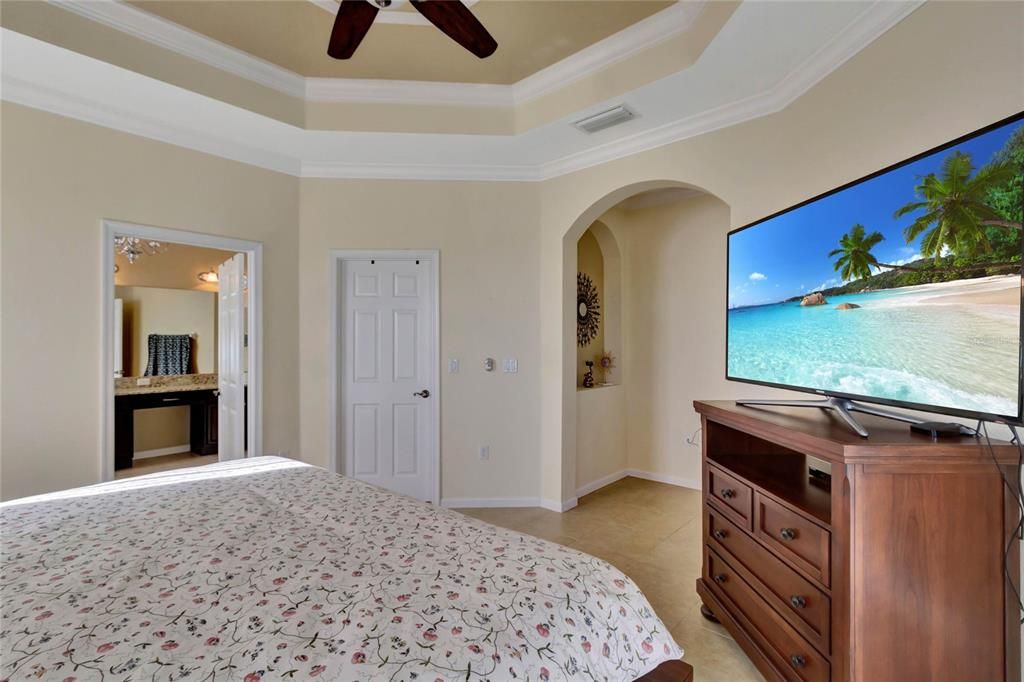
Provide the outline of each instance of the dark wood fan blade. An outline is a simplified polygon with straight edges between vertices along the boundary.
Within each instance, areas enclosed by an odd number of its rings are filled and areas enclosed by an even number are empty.
[[[485,58],[494,53],[497,48],[497,43],[494,39],[469,9],[458,0],[410,0],[411,4],[429,21],[439,29],[479,58]]]
[[[338,59],[347,59],[351,58],[371,26],[379,10],[377,6],[365,0],[342,0],[334,24],[327,51],[329,56]]]

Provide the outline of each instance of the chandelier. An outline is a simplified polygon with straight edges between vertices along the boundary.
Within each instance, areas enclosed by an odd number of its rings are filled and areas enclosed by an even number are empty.
[[[156,255],[165,251],[167,247],[159,241],[151,240],[147,240],[137,237],[131,236],[115,235],[114,240],[115,252],[125,257],[130,264],[134,264],[139,257],[143,255]]]

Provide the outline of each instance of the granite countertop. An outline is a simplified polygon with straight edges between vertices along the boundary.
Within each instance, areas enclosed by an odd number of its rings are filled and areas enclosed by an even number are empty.
[[[199,374],[164,376],[115,378],[114,383],[114,396],[166,393],[217,389],[218,384],[216,372],[208,374]],[[140,379],[144,381],[149,380],[148,385],[137,385]]]

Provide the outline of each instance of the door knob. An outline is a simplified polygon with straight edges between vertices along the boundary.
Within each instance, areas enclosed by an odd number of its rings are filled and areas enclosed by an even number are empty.
[[[428,389],[424,389],[418,392],[414,392],[413,395],[419,397],[424,398],[428,398],[430,397],[430,393]]]

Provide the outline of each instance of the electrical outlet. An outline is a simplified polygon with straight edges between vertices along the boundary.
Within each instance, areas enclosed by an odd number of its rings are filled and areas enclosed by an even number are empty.
[[[456,358],[450,358],[448,364],[448,371],[450,374],[459,373],[459,360]]]
[[[147,377],[142,378],[137,378],[137,386],[149,386],[151,383],[151,378]]]
[[[490,449],[489,445],[482,445],[479,450],[479,460],[486,461],[490,459]]]

